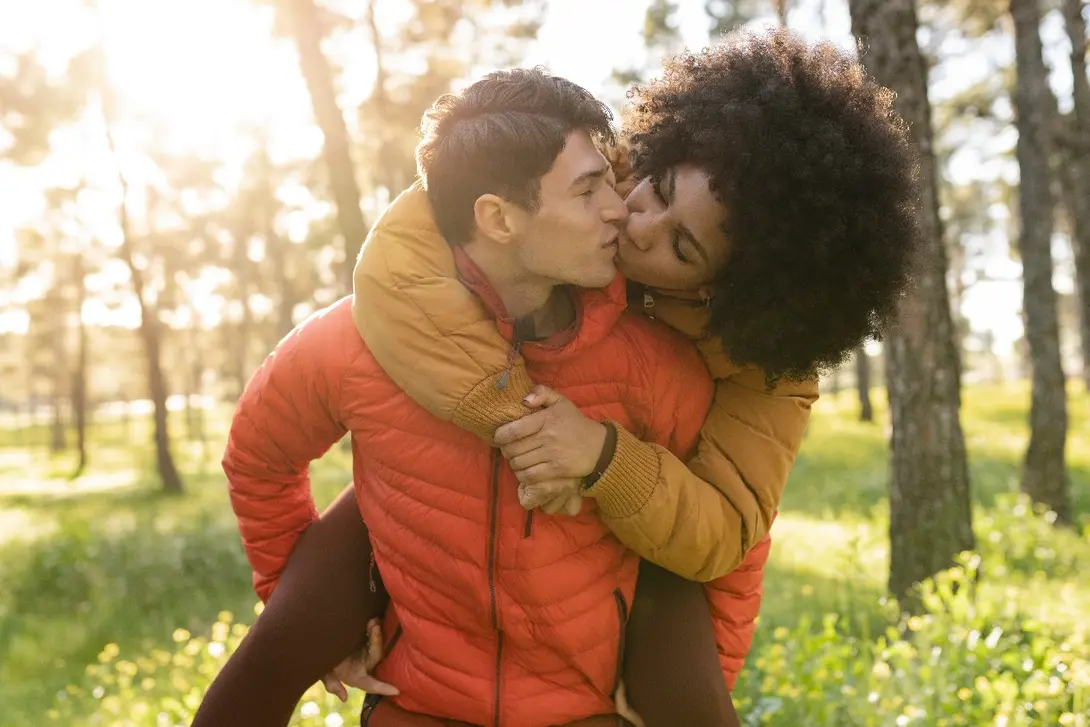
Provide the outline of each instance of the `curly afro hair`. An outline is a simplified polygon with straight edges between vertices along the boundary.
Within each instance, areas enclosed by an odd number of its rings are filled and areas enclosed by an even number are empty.
[[[870,78],[855,58],[827,43],[810,45],[789,31],[778,29],[762,33],[734,32],[703,52],[680,54],[667,62],[663,77],[633,89],[625,124],[638,176],[661,177],[672,165],[694,164],[709,174],[711,191],[727,210],[724,231],[731,247],[725,268],[713,283],[710,332],[722,336],[727,355],[736,363],[760,366],[770,380],[811,378],[839,364],[866,338],[879,338],[893,320],[899,299],[908,287],[917,246],[918,163],[903,121],[892,110],[893,93]]]

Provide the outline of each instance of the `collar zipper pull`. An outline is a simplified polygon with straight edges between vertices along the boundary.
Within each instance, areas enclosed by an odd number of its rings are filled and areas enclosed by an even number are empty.
[[[645,291],[643,294],[643,305],[645,312],[649,318],[654,319],[653,309],[655,304],[654,299],[650,292]]]

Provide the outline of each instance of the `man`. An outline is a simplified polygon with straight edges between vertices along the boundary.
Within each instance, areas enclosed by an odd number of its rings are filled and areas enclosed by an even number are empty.
[[[554,725],[612,712],[628,606],[632,601],[639,559],[616,540],[589,506],[581,516],[529,516],[518,503],[516,480],[499,454],[467,432],[428,415],[388,378],[359,337],[347,298],[316,314],[285,339],[250,383],[238,407],[224,463],[258,593],[267,598],[299,535],[317,516],[309,491],[307,464],[351,431],[357,497],[392,604],[383,627],[390,640],[377,676],[401,690],[395,704],[406,711],[483,725]],[[661,326],[624,312],[624,286],[612,264],[618,223],[625,219],[625,206],[608,182],[609,166],[593,141],[611,135],[608,110],[578,86],[535,70],[491,74],[458,97],[446,96],[435,104],[418,156],[428,199],[408,193],[388,210],[379,225],[413,225],[430,212],[454,251],[462,279],[509,338],[516,337],[511,320],[521,321],[517,337],[531,377],[565,395],[595,419],[610,419],[683,457],[692,449],[711,398],[710,380],[695,351]]]

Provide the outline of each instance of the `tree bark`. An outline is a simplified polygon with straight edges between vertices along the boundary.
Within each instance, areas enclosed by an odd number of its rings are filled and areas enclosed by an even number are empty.
[[[870,378],[870,361],[862,344],[855,351],[856,380],[860,406],[860,422],[873,422],[874,418],[873,408],[870,395],[871,383]]]
[[[168,389],[161,365],[161,335],[157,308],[145,299],[145,283],[142,269],[135,262],[132,235],[127,206],[128,184],[119,168],[118,177],[122,195],[119,210],[119,224],[121,232],[120,253],[129,270],[140,313],[139,333],[145,352],[146,370],[149,395],[153,405],[154,435],[157,467],[163,490],[168,493],[177,494],[185,490],[172,454],[168,425],[167,395]],[[107,135],[109,148],[114,160],[118,159],[112,131],[107,120]]]
[[[785,28],[788,27],[788,18],[789,0],[774,0],[774,3],[777,15],[778,22],[780,26]]]
[[[1051,122],[1054,103],[1044,62],[1039,29],[1041,18],[1038,0],[1011,0],[1009,7],[1015,30],[1016,65],[1018,77],[1015,98],[1016,124],[1018,131],[1016,154],[1020,169],[1019,204],[1021,227],[1018,242],[1023,268],[1023,308],[1032,372],[1032,393],[1030,419],[1030,441],[1024,462],[1021,487],[1032,499],[1056,512],[1058,522],[1070,523],[1070,496],[1065,461],[1067,418],[1064,376],[1061,359],[1056,293],[1052,285],[1053,265],[1051,250],[1054,211],[1050,178]]]
[[[66,310],[58,281],[54,283],[53,302],[55,318],[51,332],[52,361],[53,365],[51,398],[52,411],[50,451],[55,454],[65,451],[68,445],[64,415],[65,392],[69,377],[66,343],[67,324],[66,319]]]
[[[295,306],[298,302],[293,282],[287,273],[286,247],[289,243],[270,229],[267,233],[267,244],[273,259],[278,290],[277,305],[277,339],[273,344],[281,340],[293,330],[295,324],[293,317]]]
[[[82,317],[82,309],[86,294],[86,272],[82,255],[77,254],[73,258],[73,277],[77,294],[75,310],[77,329],[77,361],[73,376],[71,397],[77,441],[78,460],[72,478],[79,477],[85,470],[88,463],[87,446],[87,413],[88,351],[86,326]]]
[[[321,48],[323,37],[318,8],[312,0],[282,0],[279,7],[286,13],[299,56],[301,69],[307,85],[315,117],[324,137],[323,153],[330,179],[331,189],[337,210],[337,220],[343,239],[345,270],[343,276],[348,293],[352,291],[352,271],[360,249],[368,231],[360,207],[360,190],[357,182],[347,126],[341,110],[337,105],[333,71]]]
[[[1063,187],[1073,230],[1072,240],[1075,262],[1077,299],[1082,360],[1082,376],[1086,390],[1090,392],[1090,82],[1087,75],[1087,28],[1083,13],[1084,0],[1064,0],[1063,11],[1067,32],[1072,48],[1070,61],[1073,77],[1074,118],[1073,133],[1067,143],[1061,161],[1065,179]]]
[[[918,264],[916,289],[902,303],[899,323],[886,339],[887,385],[891,422],[890,536],[891,540],[890,589],[908,609],[917,607],[912,586],[951,565],[959,553],[976,547],[971,522],[970,484],[964,438],[960,422],[960,371],[947,285],[947,261],[939,210],[937,166],[934,149],[926,63],[916,40],[918,23],[913,0],[849,0],[853,34],[870,44],[862,62],[873,76],[896,93],[895,108],[907,122],[920,155],[920,227],[922,254]]]
[[[207,461],[207,432],[205,424],[203,389],[203,376],[205,367],[199,316],[196,311],[192,310],[192,323],[187,330],[192,357],[187,366],[186,416],[187,434],[190,441],[197,441],[201,444],[202,462]],[[195,397],[197,406],[192,405]]]
[[[252,371],[248,364],[248,353],[250,349],[250,338],[253,326],[253,316],[250,304],[250,274],[252,266],[247,256],[246,250],[242,249],[241,260],[236,267],[241,307],[241,316],[238,327],[236,338],[233,343],[234,349],[235,376],[237,389],[237,397],[241,398],[247,384]],[[246,242],[240,239],[238,243],[245,248]]]

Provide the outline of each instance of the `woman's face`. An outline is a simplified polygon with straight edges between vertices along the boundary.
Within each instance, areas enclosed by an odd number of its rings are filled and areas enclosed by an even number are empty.
[[[621,273],[630,280],[656,288],[679,291],[699,291],[713,280],[726,264],[728,245],[723,229],[726,210],[710,191],[708,175],[694,165],[679,165],[668,170],[660,180],[643,179],[626,200],[629,216],[620,236],[616,262]]]

